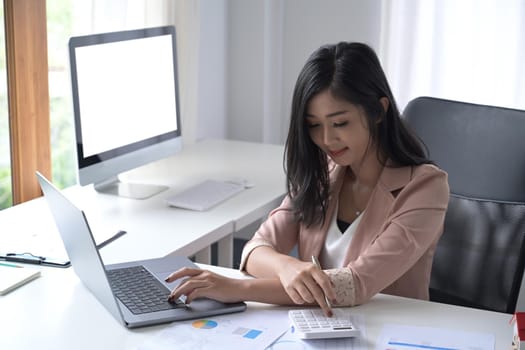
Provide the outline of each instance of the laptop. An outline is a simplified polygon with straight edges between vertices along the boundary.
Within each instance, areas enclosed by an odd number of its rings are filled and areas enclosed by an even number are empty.
[[[167,299],[171,290],[178,285],[178,281],[168,284],[163,280],[171,273],[183,267],[199,268],[186,257],[174,256],[108,265],[104,265],[96,245],[84,212],[78,208],[68,199],[47,179],[37,171],[37,177],[75,272],[84,285],[90,290],[104,307],[120,322],[125,326],[131,328],[183,320],[200,318],[215,315],[244,311],[247,305],[243,302],[233,303],[224,303],[205,298],[195,300],[186,305],[182,299],[170,304]],[[149,293],[156,289],[160,289],[161,296],[141,296],[139,291],[133,292],[131,296],[124,295],[131,287],[121,287],[120,283],[129,283],[147,287],[145,292]],[[131,277],[123,277],[131,269]]]

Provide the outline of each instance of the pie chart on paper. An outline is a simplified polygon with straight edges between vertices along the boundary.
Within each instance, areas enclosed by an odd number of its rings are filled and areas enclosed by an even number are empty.
[[[217,322],[216,322],[212,320],[208,320],[202,319],[204,320],[198,320],[193,322],[192,325],[194,328],[203,329],[212,329],[216,327],[218,325]]]

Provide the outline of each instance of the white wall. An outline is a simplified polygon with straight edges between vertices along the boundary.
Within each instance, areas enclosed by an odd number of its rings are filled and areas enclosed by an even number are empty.
[[[378,50],[380,42],[381,0],[285,0],[230,0],[225,3],[227,7],[226,78],[227,93],[226,118],[226,138],[240,140],[270,143],[284,143],[288,127],[292,93],[296,78],[308,56],[321,45],[341,41],[363,41]],[[236,237],[250,238],[257,227],[249,227],[245,231],[237,233]]]
[[[211,138],[226,138],[226,113],[227,91],[226,81],[227,77],[227,21],[226,0],[200,0],[200,7],[199,45],[198,82],[197,102],[198,106],[196,126],[196,139]]]
[[[264,31],[263,25],[264,1],[260,0],[251,1],[237,0],[229,0],[228,5],[228,79],[227,84],[228,88],[227,105],[227,138],[254,141],[261,141],[262,119],[263,104],[262,106],[263,78],[262,70],[263,64],[263,49]]]
[[[382,0],[376,0],[236,0],[201,0],[200,19],[199,89],[198,138],[213,137],[264,142],[281,143],[285,140],[293,86],[299,71],[310,53],[322,44],[340,41],[364,41],[379,51],[381,35]],[[518,302],[518,310],[525,311],[525,282],[524,278]],[[244,237],[251,237],[253,229]]]
[[[230,0],[227,4],[227,81],[226,134],[229,139],[276,143],[283,143],[286,137],[292,90],[299,71],[307,58],[313,50],[324,44],[342,41],[363,41],[378,49],[380,41],[381,0],[362,1],[358,0],[286,0],[256,0],[252,1]]]

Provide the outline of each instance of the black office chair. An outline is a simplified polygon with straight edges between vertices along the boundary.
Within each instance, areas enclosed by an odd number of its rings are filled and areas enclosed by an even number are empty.
[[[420,97],[411,101],[404,110],[403,117],[428,147],[429,155],[439,167],[448,172],[451,196],[445,219],[444,233],[437,246],[432,269],[430,287],[430,299],[435,301],[508,313],[515,311],[525,264],[525,111],[425,97]]]

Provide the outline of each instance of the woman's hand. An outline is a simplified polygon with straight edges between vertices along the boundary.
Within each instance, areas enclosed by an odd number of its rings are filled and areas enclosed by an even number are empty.
[[[279,272],[278,276],[286,292],[295,304],[317,304],[322,308],[324,313],[329,316],[332,314],[331,307],[326,303],[325,296],[330,300],[334,300],[337,298],[329,276],[313,264],[309,262],[294,260],[287,264],[286,268]]]
[[[169,297],[169,301],[178,299],[180,296],[185,295],[187,304],[191,303],[194,299],[205,297],[227,303],[241,301],[240,292],[241,280],[229,278],[214,273],[207,270],[191,268],[182,268],[172,274],[166,278],[166,282],[172,282],[181,278],[185,278],[171,293]]]

